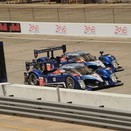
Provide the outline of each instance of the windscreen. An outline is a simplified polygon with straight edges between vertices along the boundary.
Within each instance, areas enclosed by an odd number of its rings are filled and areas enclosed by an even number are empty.
[[[96,57],[88,53],[89,54],[82,54],[81,56],[84,60],[85,61],[92,61],[96,60]]]
[[[70,69],[67,69],[66,72],[69,73],[74,74],[75,73],[80,75],[84,75],[91,74],[92,73],[92,69],[87,68],[89,67],[84,66],[83,67],[79,67]]]

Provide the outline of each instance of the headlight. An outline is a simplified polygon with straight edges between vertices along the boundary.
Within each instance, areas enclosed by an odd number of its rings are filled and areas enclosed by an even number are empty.
[[[97,81],[95,83],[96,85],[100,85],[98,84],[101,82]]]
[[[112,60],[112,65],[116,68],[118,68],[118,65],[115,59],[113,62]]]
[[[85,84],[83,80],[78,80],[79,83],[81,88],[84,89],[86,88]]]
[[[113,75],[112,73],[111,78],[113,82],[117,82],[117,79],[114,73]]]

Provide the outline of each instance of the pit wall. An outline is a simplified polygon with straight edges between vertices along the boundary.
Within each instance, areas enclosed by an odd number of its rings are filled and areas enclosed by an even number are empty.
[[[54,102],[68,103],[81,105],[86,106],[86,105],[90,106],[94,106],[103,108],[107,108],[114,109],[131,111],[131,95],[118,94],[101,92],[99,91],[93,91],[79,90],[67,89],[51,87],[46,87],[34,86],[19,84],[12,84],[6,83],[8,84],[1,83],[0,86],[0,95],[3,96],[8,96],[12,97],[28,99],[37,100],[43,101]]]
[[[0,33],[13,33],[26,34],[49,35],[54,35],[71,36],[84,36],[101,37],[116,37],[131,38],[131,24],[112,24],[88,23],[63,23],[45,22],[28,22],[8,21],[0,21]]]

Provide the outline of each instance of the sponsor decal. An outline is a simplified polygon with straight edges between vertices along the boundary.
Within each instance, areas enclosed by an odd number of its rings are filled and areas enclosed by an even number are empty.
[[[29,32],[35,33],[39,33],[39,25],[35,24],[29,24],[29,29],[28,27]]]
[[[128,34],[128,28],[125,26],[115,26],[114,30],[114,34],[117,35],[123,35],[124,36]]]
[[[58,25],[57,23],[55,31],[56,33],[65,34],[67,31],[67,27],[64,25]]]
[[[57,81],[56,80],[55,76],[53,79],[53,82]]]
[[[84,34],[96,34],[96,27],[94,26],[88,25],[84,25]]]
[[[0,22],[0,32],[9,32],[20,33],[21,31],[21,27],[20,23],[10,23],[4,22]]]

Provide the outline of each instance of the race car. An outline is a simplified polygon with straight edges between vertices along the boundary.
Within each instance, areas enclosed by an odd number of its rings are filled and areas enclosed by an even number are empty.
[[[89,53],[88,53],[81,51],[70,52],[66,52],[66,45],[62,45],[62,46],[50,48],[37,50],[34,50],[34,55],[36,59],[38,56],[38,54],[43,53],[47,53],[47,57],[46,58],[52,60],[50,59],[54,60],[55,63],[56,59],[61,64],[73,63],[77,62],[78,63],[82,63],[82,62],[87,66],[90,68],[92,68],[94,70],[98,69],[99,67],[104,68],[108,68],[112,70],[112,72],[116,72],[124,70],[122,66],[119,66],[119,65],[115,57],[115,56],[108,54],[103,55],[104,52],[100,51],[101,55],[98,58],[98,59],[94,56]],[[58,51],[56,50],[63,50],[63,54],[62,55],[58,57],[54,57],[54,51]],[[45,58],[45,56],[43,60],[42,56],[41,58],[38,58],[39,61],[44,60]],[[56,62],[56,67],[59,66]],[[51,57],[50,55],[51,53]],[[58,59],[59,58],[61,59]]]
[[[57,47],[51,47],[46,49],[34,50],[34,55],[38,63],[38,61],[41,61],[50,60],[50,62],[54,63],[54,67],[58,68],[60,64],[62,65],[70,63],[80,63],[84,62],[84,64],[90,68],[93,68],[91,69],[95,70],[100,67],[105,68],[105,66],[101,61],[96,59],[96,57],[91,55],[91,54],[80,51],[74,52],[70,52],[66,53],[66,46],[64,45]],[[63,54],[62,55],[58,57],[54,57],[54,51],[58,51],[56,50],[63,50]],[[40,54],[41,53],[47,53],[47,56],[41,57],[38,58],[38,54]]]
[[[61,67],[56,69],[52,67],[51,63],[48,62],[50,61],[40,62],[33,61],[31,62],[26,62],[26,70],[27,70],[24,74],[25,84],[36,85],[40,85],[40,81],[42,77],[44,85],[45,86],[56,86],[60,85],[63,87],[71,89],[75,89],[92,90],[99,89],[107,87],[114,86],[122,85],[121,81],[118,81],[115,75],[110,72],[108,72],[108,77],[107,75],[100,77],[102,76],[98,75],[102,73],[99,70],[98,74],[86,66],[82,63],[75,63],[62,65]],[[32,67],[32,68],[29,67],[33,66]]]
[[[27,71],[24,74],[25,82],[26,84],[35,85],[39,85],[39,82],[40,78],[43,78],[44,84],[44,86],[52,86],[63,85],[61,86],[66,88],[73,89],[85,89],[89,90],[90,89],[102,87],[104,84],[104,82],[100,76],[96,73],[92,72],[93,71],[84,65],[85,64],[76,63],[64,65],[57,69],[55,69],[49,68],[50,63],[46,62],[41,63],[37,63],[33,61],[34,62],[26,62],[26,67]],[[32,66],[34,68],[29,68]]]
[[[110,67],[113,72],[123,71],[125,69],[123,67],[119,65],[119,63],[117,61],[116,57],[110,54],[104,54],[104,51],[100,51],[100,55],[98,59],[103,62],[103,63],[106,67]]]

